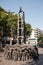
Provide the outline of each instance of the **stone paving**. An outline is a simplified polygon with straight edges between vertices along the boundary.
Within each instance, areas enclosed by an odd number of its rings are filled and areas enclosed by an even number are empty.
[[[43,65],[43,48],[39,48],[38,50],[40,55],[39,56],[39,60],[36,60],[32,61],[34,60],[23,61],[19,61],[9,60],[5,60],[4,55],[4,53],[0,52],[0,65]]]

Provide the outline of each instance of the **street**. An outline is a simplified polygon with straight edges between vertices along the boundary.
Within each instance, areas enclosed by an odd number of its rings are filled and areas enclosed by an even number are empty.
[[[34,60],[23,61],[19,61],[9,60],[5,60],[4,55],[4,53],[2,52],[0,52],[0,65],[43,65],[43,48],[40,48],[38,49],[39,53],[39,60],[36,60],[32,61]]]

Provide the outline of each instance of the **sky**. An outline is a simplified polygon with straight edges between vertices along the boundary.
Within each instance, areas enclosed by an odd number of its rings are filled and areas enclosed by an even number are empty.
[[[18,13],[19,11],[20,5],[25,13],[25,22],[31,24],[32,27],[35,27],[40,29],[43,30],[43,0],[0,0],[0,6],[6,10],[9,11],[10,10],[12,12]]]

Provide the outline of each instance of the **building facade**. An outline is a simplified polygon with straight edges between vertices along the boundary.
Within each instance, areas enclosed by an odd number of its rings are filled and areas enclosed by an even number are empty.
[[[38,28],[32,28],[32,32],[30,37],[33,38],[38,38],[38,36],[43,32]]]
[[[33,46],[38,44],[37,38],[38,40],[38,36],[43,32],[38,28],[32,28],[32,32],[31,33],[30,38],[28,38],[28,45],[29,43],[32,47]]]
[[[18,15],[18,22],[17,35],[17,43],[21,44],[24,43],[25,43],[25,20],[24,13],[21,7],[20,8]]]

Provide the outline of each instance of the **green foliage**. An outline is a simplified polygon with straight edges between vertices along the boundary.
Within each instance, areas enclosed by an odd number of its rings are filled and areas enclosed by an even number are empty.
[[[43,43],[43,34],[40,34],[38,38],[38,42],[41,43]]]
[[[9,11],[10,12],[5,11],[1,6],[0,9],[0,26],[4,27],[3,28],[3,35],[6,36],[16,36],[17,34],[17,24],[18,18],[17,14],[13,14],[13,13]],[[30,35],[31,31],[31,25],[30,24],[26,24],[25,22],[25,29],[26,35]]]
[[[11,36],[17,35],[17,23],[18,19],[17,14],[13,15],[13,13],[9,12],[8,11],[8,16],[7,23],[8,21],[7,25],[11,28],[10,29]]]
[[[14,16],[12,12],[7,12],[2,8],[0,6],[0,26],[3,26],[3,35],[6,36],[11,36],[11,31],[12,31],[12,35],[14,33],[16,36],[17,32],[17,18],[18,20],[17,15],[16,13]],[[12,30],[11,30],[11,29],[12,29]]]
[[[6,11],[1,7],[0,7],[0,11]]]
[[[32,29],[31,30],[31,25],[29,24],[25,24],[26,35],[29,35],[30,36]]]

